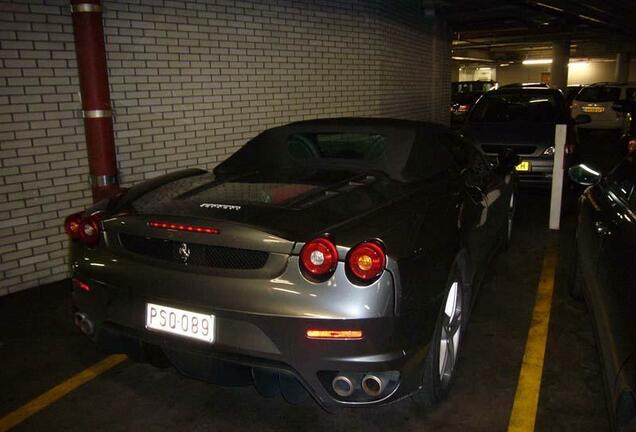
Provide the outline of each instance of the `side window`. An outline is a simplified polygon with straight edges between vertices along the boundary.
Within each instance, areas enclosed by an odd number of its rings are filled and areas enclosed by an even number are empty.
[[[636,88],[632,87],[628,87],[630,88],[626,88],[626,100],[629,101],[633,101],[636,89]]]

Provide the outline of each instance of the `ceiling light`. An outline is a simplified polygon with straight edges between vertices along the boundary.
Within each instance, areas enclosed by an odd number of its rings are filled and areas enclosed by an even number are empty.
[[[537,65],[550,64],[552,63],[552,59],[528,59],[522,61],[522,64],[527,65]]]
[[[575,61],[569,63],[568,66],[569,67],[573,69],[584,69],[588,67],[589,66],[589,62],[587,61]]]
[[[474,61],[481,62],[491,63],[495,61],[494,60],[478,58],[470,57],[468,57],[452,56],[452,60]]]
[[[563,9],[553,6],[552,5],[540,2],[535,2],[535,4],[542,7],[560,12],[564,12],[564,9]]]

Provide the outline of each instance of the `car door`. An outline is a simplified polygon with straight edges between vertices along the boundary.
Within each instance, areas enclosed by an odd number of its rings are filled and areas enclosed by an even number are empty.
[[[607,178],[599,188],[599,204],[602,209],[601,216],[595,223],[596,233],[599,238],[600,250],[597,269],[598,291],[596,298],[599,315],[596,321],[601,331],[604,326],[607,334],[601,333],[601,338],[605,338],[604,345],[606,367],[608,368],[608,382],[611,386],[620,368],[636,349],[636,284],[636,164],[632,158],[626,158]]]
[[[488,262],[496,250],[497,242],[497,232],[504,222],[501,207],[506,202],[504,183],[503,178],[495,173],[479,151],[469,142],[463,139],[459,134],[449,133],[443,137],[463,171],[464,186],[466,195],[462,205],[460,222],[464,244],[471,258],[473,269],[473,279],[476,284],[480,282],[485,272]]]

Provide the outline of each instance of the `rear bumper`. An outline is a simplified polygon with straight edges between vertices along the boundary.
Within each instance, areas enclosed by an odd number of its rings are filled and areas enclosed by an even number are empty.
[[[517,176],[520,184],[525,185],[529,185],[546,186],[552,183],[554,160],[551,158],[531,156],[526,156],[520,155],[520,160],[529,164],[529,171],[517,171]],[[485,155],[495,163],[497,160],[497,155],[487,154]]]
[[[95,341],[107,352],[126,353],[138,357],[146,346],[159,347],[183,374],[199,379],[228,378],[218,371],[221,365],[242,368],[249,371],[274,371],[282,375],[295,378],[322,407],[329,410],[339,407],[369,405],[391,402],[406,396],[417,390],[421,381],[421,365],[427,351],[426,342],[412,340],[401,326],[400,320],[394,317],[363,319],[317,319],[261,315],[214,309],[213,307],[195,306],[194,310],[215,315],[215,342],[210,344],[144,328],[146,303],[151,302],[191,310],[193,305],[185,305],[163,298],[139,297],[125,289],[113,286],[79,275],[91,288],[90,292],[73,288],[73,301],[75,309],[85,314],[93,323]],[[400,376],[382,395],[372,399],[356,397],[343,398],[336,395],[331,386],[332,379],[339,374],[350,376],[355,385],[360,386],[361,377],[368,373],[396,373]],[[361,329],[364,335],[363,340],[308,340],[305,335],[309,328],[330,329]],[[222,379],[220,384],[229,384]]]
[[[621,117],[612,116],[612,118],[600,117],[597,115],[586,113],[581,111],[575,114],[573,111],[572,118],[576,117],[576,115],[581,114],[590,115],[591,119],[591,123],[577,125],[577,128],[586,129],[624,129],[626,125],[626,120]]]

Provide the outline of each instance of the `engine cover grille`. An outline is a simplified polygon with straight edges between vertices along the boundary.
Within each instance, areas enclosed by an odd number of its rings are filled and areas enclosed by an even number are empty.
[[[263,268],[269,256],[268,252],[208,245],[154,238],[124,233],[120,233],[119,238],[122,245],[125,249],[133,253],[145,256],[188,266],[195,266],[213,268],[250,270]]]

